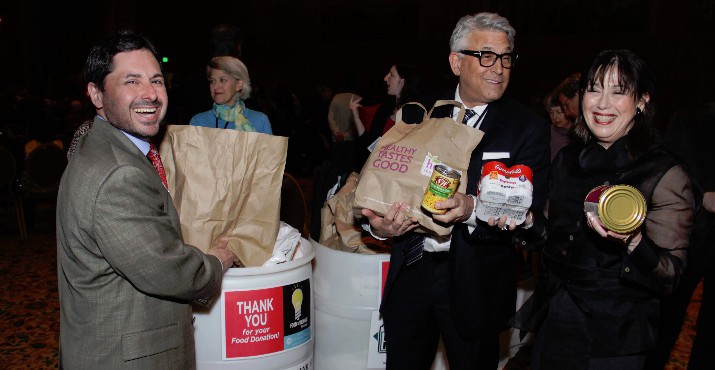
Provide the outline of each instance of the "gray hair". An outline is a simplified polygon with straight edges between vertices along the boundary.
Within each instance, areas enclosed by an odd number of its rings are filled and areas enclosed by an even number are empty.
[[[252,91],[250,79],[247,68],[244,63],[235,57],[227,56],[220,56],[212,58],[207,67],[207,77],[210,77],[211,69],[217,69],[239,80],[243,81],[243,87],[239,94],[239,98],[243,100],[247,99]]]
[[[514,48],[514,42],[516,31],[505,17],[503,17],[496,13],[483,12],[472,15],[463,16],[457,23],[450,39],[450,48],[452,52],[457,52],[465,48],[465,39],[469,33],[476,30],[487,31],[500,31],[506,33],[508,38],[510,47],[513,52]]]

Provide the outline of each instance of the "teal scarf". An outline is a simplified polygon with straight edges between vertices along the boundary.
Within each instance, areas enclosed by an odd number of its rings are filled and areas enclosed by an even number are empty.
[[[245,105],[243,101],[238,98],[236,102],[233,106],[214,104],[212,109],[215,116],[227,122],[234,122],[236,130],[249,132],[255,132],[255,129],[248,120],[243,113],[245,109]]]

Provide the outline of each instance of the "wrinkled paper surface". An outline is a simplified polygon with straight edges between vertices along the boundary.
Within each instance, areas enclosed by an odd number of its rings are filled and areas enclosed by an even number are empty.
[[[159,149],[167,175],[169,190],[180,216],[184,241],[205,251],[209,248],[213,240],[225,232],[230,238],[229,247],[247,267],[260,266],[271,257],[278,233],[280,213],[280,196],[288,143],[288,138],[252,132],[179,125],[170,125]]]

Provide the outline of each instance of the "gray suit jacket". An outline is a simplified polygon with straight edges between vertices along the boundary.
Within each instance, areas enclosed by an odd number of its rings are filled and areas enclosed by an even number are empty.
[[[86,369],[195,369],[195,352],[190,301],[210,298],[219,292],[223,274],[220,261],[196,248],[183,243],[178,216],[171,199],[152,164],[124,134],[107,122],[96,118],[93,127],[80,142],[62,178],[57,203],[58,282],[61,307],[60,345],[62,366],[65,370]]]

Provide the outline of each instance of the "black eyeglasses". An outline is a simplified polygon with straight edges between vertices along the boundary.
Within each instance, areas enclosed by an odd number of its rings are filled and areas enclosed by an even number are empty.
[[[500,54],[490,51],[459,50],[461,51],[458,51],[462,54],[471,56],[477,58],[479,62],[482,67],[491,67],[496,63],[497,59],[501,59],[501,64],[503,68],[508,69],[512,68],[518,56],[516,53],[506,53]]]

